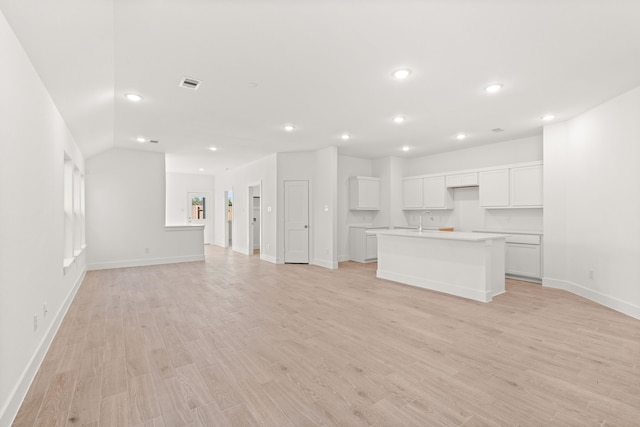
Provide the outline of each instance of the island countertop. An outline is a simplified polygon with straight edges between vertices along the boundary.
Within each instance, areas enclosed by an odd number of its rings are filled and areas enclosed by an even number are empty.
[[[374,234],[377,236],[391,236],[415,238],[440,239],[447,240],[475,241],[479,242],[483,241],[501,239],[505,239],[506,234],[481,233],[467,232],[455,232],[432,230],[422,230],[424,231],[401,229],[395,229],[391,230],[367,230],[366,234]]]

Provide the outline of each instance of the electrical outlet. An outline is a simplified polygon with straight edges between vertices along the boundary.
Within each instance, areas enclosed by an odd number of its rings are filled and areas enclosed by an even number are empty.
[[[47,304],[46,301],[43,305],[43,318],[45,318],[47,316],[48,310]]]
[[[36,314],[34,314],[33,323],[34,332],[36,332],[38,327],[38,315]]]
[[[146,254],[150,253],[150,248],[146,247],[148,248],[145,248],[145,253],[148,253]]]
[[[270,245],[268,242],[266,245],[267,250],[268,249],[270,249]]]
[[[589,270],[589,278],[590,280],[594,280],[594,270]]]

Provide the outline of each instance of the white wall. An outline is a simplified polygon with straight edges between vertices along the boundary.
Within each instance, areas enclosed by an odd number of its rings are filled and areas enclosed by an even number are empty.
[[[214,224],[215,200],[214,196],[215,192],[215,177],[208,175],[203,175],[176,173],[166,173],[166,225],[183,225],[188,224],[189,213],[188,198],[188,193],[205,193],[209,195],[206,201],[206,212],[204,236],[205,245],[213,242],[214,230]],[[218,203],[222,203],[221,199]]]
[[[338,256],[338,231],[337,226],[338,212],[343,210],[338,203],[338,163],[337,148],[330,147],[314,152],[277,153],[278,211],[284,213],[284,182],[288,180],[309,180],[309,263],[318,265],[328,268],[337,268]],[[284,263],[284,215],[278,215],[277,221],[278,227],[278,242],[277,263]],[[330,210],[324,211],[325,206]]]
[[[166,191],[165,186],[165,158],[163,153],[157,153],[120,149],[112,149],[88,159],[86,163],[86,201],[87,221],[88,269],[96,269],[202,260],[204,259],[203,235],[200,229],[169,231],[165,228]]]
[[[337,188],[338,164],[337,147],[329,147],[315,152],[315,177],[313,185],[313,207],[312,211],[313,237],[313,257],[310,263],[333,269],[338,268],[338,245],[337,230],[338,192]]]
[[[543,230],[543,209],[537,208],[497,209],[487,209],[479,206],[479,187],[469,187],[467,188],[457,188],[452,190],[453,200],[453,209],[444,211],[432,210],[430,215],[423,214],[423,226],[446,227],[452,227],[457,231],[471,231],[479,229],[534,231],[538,232]],[[417,226],[419,212],[407,211],[404,215],[409,225]]]
[[[315,226],[311,221],[314,208],[314,194],[315,156],[315,152],[293,152],[289,153],[277,153],[278,210],[279,214],[277,220],[278,229],[277,240],[278,244],[277,255],[277,263],[284,263],[284,240],[285,236],[284,231],[284,181],[291,180],[304,180],[309,181],[309,212],[310,216],[309,233],[309,259],[313,261]]]
[[[543,144],[541,135],[444,153],[406,160],[403,170],[404,176],[442,173],[543,160]],[[479,208],[478,189],[453,189],[454,211],[434,211],[431,216],[423,216],[423,224],[441,227],[452,227],[465,231],[481,228],[542,231],[542,209],[509,209],[501,210]],[[408,225],[416,226],[418,222],[418,212],[397,210],[400,202],[392,205],[396,210],[396,217],[402,216]]]
[[[249,223],[252,213],[252,207],[249,203],[249,188],[259,184],[261,188],[262,247],[259,258],[276,263],[277,239],[277,214],[278,210],[277,199],[276,170],[277,171],[276,155],[274,154],[259,160],[229,171],[216,177],[214,202],[215,206],[214,229],[215,227],[214,241],[216,245],[225,246],[226,207],[224,194],[226,190],[233,190],[233,234],[232,249],[245,254],[250,254],[249,241]]]
[[[419,175],[495,166],[513,163],[520,163],[543,160],[543,150],[542,135],[532,137],[491,144],[416,158],[408,159],[406,163],[405,176]]]
[[[640,319],[640,262],[640,191],[636,188],[640,180],[640,119],[640,86],[564,123],[546,126],[544,132],[544,203],[545,245],[544,260],[545,270],[544,285],[564,288]]]
[[[1,232],[0,247],[0,426],[5,427],[10,425],[61,321],[84,275],[85,269],[85,254],[81,253],[67,271],[63,273],[64,224],[63,165],[65,151],[80,170],[84,171],[84,162],[81,154],[49,94],[2,14],[0,14],[0,124],[0,228]],[[38,328],[34,333],[34,314],[38,314]],[[46,301],[49,312],[44,316],[43,305]]]
[[[349,210],[349,176],[374,176],[372,172],[372,161],[369,159],[363,159],[354,157],[338,155],[337,180],[337,252],[339,261],[345,261],[349,259],[348,244],[348,240],[349,225],[353,225],[372,224],[377,214],[376,212],[370,211],[353,211]]]

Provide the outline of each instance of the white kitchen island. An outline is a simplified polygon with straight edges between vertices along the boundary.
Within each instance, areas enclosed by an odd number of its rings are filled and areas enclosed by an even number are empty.
[[[377,277],[475,300],[488,303],[495,296],[505,292],[505,234],[431,231],[402,230],[367,231],[377,235],[378,249],[378,262]]]

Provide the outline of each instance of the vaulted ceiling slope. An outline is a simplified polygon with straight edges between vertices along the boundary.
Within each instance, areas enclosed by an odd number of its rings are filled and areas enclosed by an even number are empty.
[[[636,0],[442,0],[438,1],[374,0],[233,0],[115,0],[0,0],[0,8],[19,38],[87,158],[113,146],[167,152],[169,170],[212,173],[243,164],[273,152],[315,150],[335,144],[342,154],[370,158],[393,155],[417,156],[540,134],[543,114],[554,113],[557,120],[565,120],[640,84],[640,2]],[[183,76],[203,81],[197,91],[178,87]],[[405,80],[394,80],[391,72],[406,66],[412,72]],[[492,82],[504,85],[498,93],[488,94],[483,89]],[[123,95],[133,92],[143,96],[142,102],[130,103]],[[401,125],[393,122],[398,114],[406,119]],[[291,133],[282,129],[286,123],[295,126]]]

